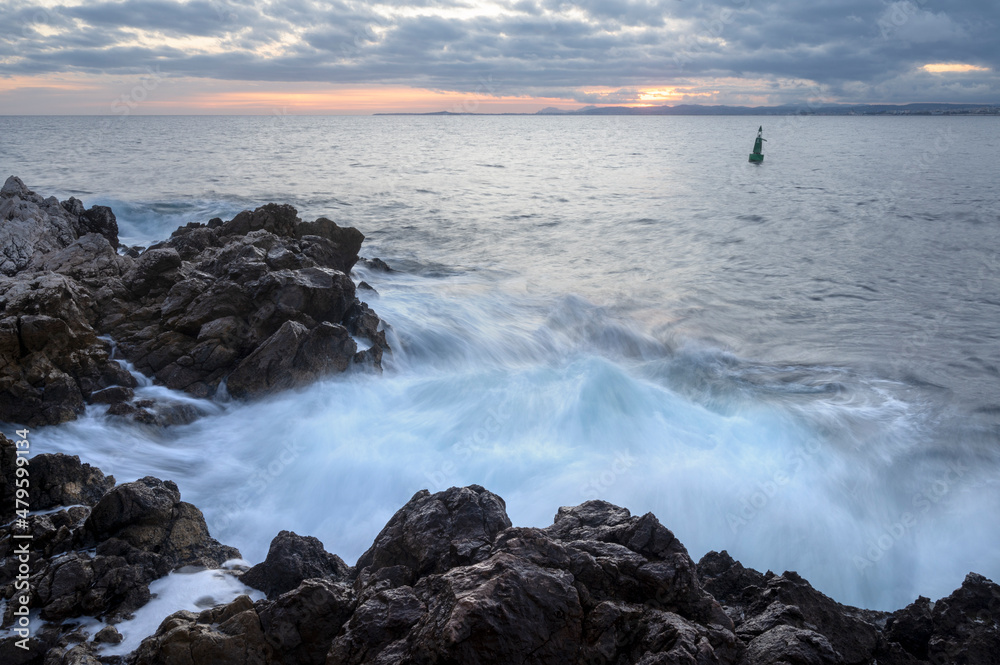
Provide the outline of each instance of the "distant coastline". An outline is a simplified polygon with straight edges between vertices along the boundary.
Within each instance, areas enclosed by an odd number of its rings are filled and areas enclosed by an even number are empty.
[[[903,105],[816,105],[803,104],[762,107],[688,105],[636,107],[614,106],[589,106],[574,110],[567,110],[551,107],[532,113],[484,113],[443,111],[418,113],[392,112],[372,114],[379,116],[443,116],[492,115],[586,115],[590,116],[611,115],[767,115],[779,116],[796,115],[851,116],[857,115],[868,116],[971,116],[1000,116],[1000,105],[928,103],[915,103]]]

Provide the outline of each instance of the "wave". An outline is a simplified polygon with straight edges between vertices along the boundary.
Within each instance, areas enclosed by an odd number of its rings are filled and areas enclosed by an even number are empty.
[[[184,498],[203,509],[214,537],[240,548],[246,559],[262,560],[270,540],[281,528],[319,537],[328,549],[351,561],[362,553],[398,506],[418,490],[479,483],[504,497],[514,523],[547,526],[559,506],[599,497],[640,512],[652,511],[698,556],[711,549],[725,549],[749,566],[797,570],[837,600],[872,608],[897,608],[921,595],[947,595],[971,568],[988,575],[1000,572],[1000,536],[973,526],[981,513],[1000,507],[988,432],[977,445],[911,386],[866,375],[849,367],[752,361],[703,343],[654,337],[624,315],[576,296],[552,298],[496,290],[489,279],[470,273],[442,277],[362,271],[358,273],[379,290],[370,303],[392,326],[389,343],[395,348],[384,375],[346,374],[251,404],[234,402],[202,404],[207,415],[190,424],[155,430],[107,419],[96,406],[77,422],[38,432],[36,449],[74,453],[124,481],[151,474],[178,482]]]

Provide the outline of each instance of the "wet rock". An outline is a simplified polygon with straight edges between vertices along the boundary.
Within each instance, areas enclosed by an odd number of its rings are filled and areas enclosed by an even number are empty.
[[[755,638],[749,643],[746,655],[747,662],[756,665],[842,665],[846,662],[824,636],[814,631],[798,628],[788,625],[779,625]]]
[[[931,610],[926,599],[919,599],[913,604],[893,615],[887,626],[887,637],[897,641],[914,657],[927,659],[931,663],[996,663],[1000,652],[1000,586],[980,574],[970,573],[956,591],[935,603]]]
[[[362,258],[360,259],[364,266],[370,270],[377,272],[394,272],[392,268],[387,263],[381,259],[376,257],[377,258]]]
[[[79,217],[81,227],[85,233],[95,233],[105,237],[112,247],[117,249],[119,245],[118,234],[118,227],[116,217],[110,208],[105,206],[94,206],[86,211],[81,213]]]
[[[754,617],[742,625],[736,632],[741,635],[761,635],[778,627],[791,627],[810,630],[822,636],[838,652],[845,663],[865,663],[876,654],[882,638],[874,623],[880,618],[879,613],[860,610],[841,605],[813,588],[809,583],[792,571],[769,579],[759,598],[751,606],[748,613]],[[814,640],[806,639],[803,644],[820,644]]]
[[[272,661],[267,658],[266,645],[259,619],[248,597],[243,596],[228,605],[203,612],[199,615],[191,612],[178,612],[165,619],[153,637],[145,639],[134,654],[133,665],[192,665],[196,664],[231,665],[264,665]]]
[[[29,502],[34,510],[46,510],[54,507],[80,505],[93,506],[115,485],[114,477],[106,477],[100,469],[81,462],[78,456],[71,456],[58,453],[37,455],[31,459],[32,482]]]
[[[288,321],[242,362],[229,377],[227,385],[230,394],[238,398],[257,397],[278,391],[308,384],[329,373],[346,370],[358,347],[344,326],[324,322],[311,329],[300,323]]]
[[[146,250],[135,260],[133,265],[123,277],[123,283],[136,296],[144,296],[154,289],[160,291],[167,289],[176,282],[168,274],[181,267],[182,263],[177,250],[171,247],[164,247]]]
[[[590,546],[592,557],[617,557],[630,567],[633,593],[647,596],[658,608],[673,611],[701,622],[719,624],[732,630],[732,623],[717,601],[703,590],[697,576],[697,569],[681,542],[651,514],[632,516],[628,510],[603,501],[593,500],[575,507],[560,508],[553,525],[544,530],[552,537],[572,544],[589,541],[616,545],[640,556],[641,560],[629,557],[619,549],[613,548],[596,549]],[[606,588],[609,582],[594,580],[597,588]],[[632,597],[627,599],[643,602],[642,598]]]
[[[271,204],[241,213],[227,222],[193,223],[176,230],[169,239],[145,249],[129,248],[118,254],[117,223],[111,210],[97,205],[87,211],[79,200],[43,199],[12,177],[0,197],[0,289],[0,420],[35,425],[56,424],[77,418],[93,394],[112,386],[135,387],[135,380],[119,363],[110,360],[107,336],[115,340],[119,353],[160,384],[204,398],[215,396],[220,385],[256,351],[260,351],[242,373],[245,398],[299,385],[348,368],[352,363],[379,368],[386,345],[377,315],[358,301],[354,284],[348,276],[364,237],[357,229],[341,227],[325,218],[303,223],[292,206]],[[273,337],[288,322],[300,324],[309,332],[294,337],[301,343],[289,378],[276,376],[260,381],[245,377],[252,367],[267,367],[274,359]],[[177,407],[171,414],[119,406],[108,413],[155,425],[187,422],[199,414],[188,407]],[[360,354],[344,328],[349,324],[373,345]],[[95,400],[105,404],[115,393],[100,393]]]
[[[92,392],[118,382],[134,382],[133,378],[115,361],[110,358],[110,345],[99,338],[87,320],[91,302],[84,287],[69,277],[45,271],[12,279],[0,277],[0,308],[4,309],[0,323],[0,420],[33,426],[59,423],[74,419],[84,408],[85,399]]]
[[[265,638],[272,652],[272,662],[290,665],[320,665],[324,663],[333,641],[356,608],[354,594],[349,586],[324,579],[310,579],[273,601],[260,604],[258,611]]]
[[[118,644],[122,642],[124,638],[114,626],[108,625],[103,628],[96,633],[93,638],[93,642],[100,644]]]
[[[462,488],[453,488],[432,495],[425,490],[419,492],[393,516],[376,538],[374,544],[358,560],[355,570],[369,576],[383,568],[401,566],[408,570],[408,578],[414,581],[424,575],[445,572],[453,567],[475,563],[487,558],[492,548],[493,541],[501,531],[511,526],[504,502],[500,497],[477,485]]]
[[[722,604],[726,612],[738,627],[745,619],[747,609],[759,598],[772,574],[765,575],[755,570],[746,568],[736,561],[725,551],[719,553],[711,550],[697,564],[698,577],[704,589]]]
[[[239,551],[222,545],[210,537],[202,513],[192,504],[180,501],[180,494],[175,483],[148,477],[136,481],[120,485],[107,493],[94,507],[84,526],[85,530],[94,541],[120,540],[135,549],[160,555],[171,569],[187,565],[197,565],[212,568],[218,567],[228,559],[239,558]]]
[[[297,588],[304,580],[315,578],[342,580],[349,576],[349,568],[340,557],[327,552],[319,540],[310,536],[300,536],[290,531],[281,531],[272,541],[265,561],[253,567],[242,576],[241,581],[247,585],[265,592],[270,599]]]
[[[132,400],[134,397],[134,389],[122,386],[113,386],[95,392],[90,395],[90,402],[94,404],[115,404]]]
[[[264,230],[279,236],[294,236],[299,221],[295,207],[270,203],[251,211],[247,210],[241,212],[231,220],[222,224],[219,228],[219,235],[244,235],[257,230]]]

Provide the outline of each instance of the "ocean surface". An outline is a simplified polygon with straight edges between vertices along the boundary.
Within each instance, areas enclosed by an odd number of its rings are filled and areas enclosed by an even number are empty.
[[[367,235],[362,255],[382,257],[397,273],[354,272],[380,292],[366,299],[391,327],[392,354],[382,375],[346,374],[257,403],[198,403],[207,415],[191,425],[155,430],[108,421],[97,406],[76,422],[33,432],[33,451],[72,453],[125,481],[148,475],[176,480],[185,498],[203,509],[213,535],[259,562],[279,529],[315,536],[352,564],[394,512],[418,490],[478,483],[503,496],[514,524],[547,526],[558,508],[598,497],[659,518],[698,557],[719,549],[760,570],[795,570],[841,603],[893,610],[923,595],[936,599],[958,587],[969,570],[1000,580],[1000,189],[996,180],[1000,119],[972,117],[298,117],[277,114],[269,117],[0,117],[0,176],[16,174],[39,193],[113,206],[124,243],[146,245],[182,225],[274,201],[294,204],[304,220],[326,215]],[[766,139],[764,165],[746,162],[759,124]]]

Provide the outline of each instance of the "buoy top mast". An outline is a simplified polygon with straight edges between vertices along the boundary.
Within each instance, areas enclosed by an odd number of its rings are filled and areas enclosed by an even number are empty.
[[[767,140],[762,138],[762,127],[760,125],[752,153],[750,154],[749,161],[754,162],[763,162],[762,143]]]

